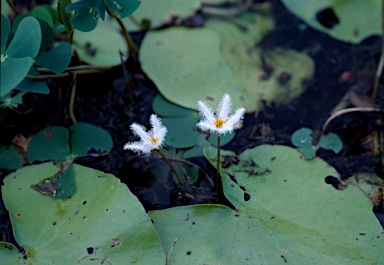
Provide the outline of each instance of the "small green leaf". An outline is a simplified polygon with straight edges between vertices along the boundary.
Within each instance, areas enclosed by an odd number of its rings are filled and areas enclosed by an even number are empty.
[[[45,8],[41,6],[37,6],[31,11],[31,15],[37,18],[39,18],[46,22],[52,29],[53,26],[53,19],[49,11]]]
[[[33,17],[26,17],[21,21],[13,38],[6,51],[6,53],[9,57],[16,58],[23,58],[27,57],[34,58],[36,57],[39,51],[41,42],[41,38],[42,38],[40,25],[37,19]]]
[[[322,137],[319,142],[318,144],[318,148],[322,148],[332,150],[336,153],[337,153],[341,151],[343,145],[341,140],[338,135],[333,133],[329,133],[328,135]]]
[[[25,78],[21,83],[16,86],[17,89],[21,91],[37,93],[44,94],[49,94],[50,91],[46,83],[46,81],[42,80],[37,80],[29,79]],[[40,74],[38,71],[36,67],[32,66],[27,74],[35,76],[40,76]]]
[[[70,127],[71,132],[71,153],[77,157],[90,156],[98,156],[105,155],[110,152],[113,146],[113,141],[109,133],[105,130],[101,128],[88,123],[78,122]]]
[[[71,0],[58,0],[57,8],[56,13],[57,11],[57,18],[60,23],[64,25],[66,31],[69,33],[73,30],[73,27],[71,23],[70,22],[70,13],[66,12],[66,7],[71,4]]]
[[[43,20],[39,18],[36,19],[39,21],[39,22],[42,35],[40,50],[39,50],[40,52],[45,50],[47,48],[54,42],[54,38],[55,39],[53,30],[51,26]]]
[[[41,55],[35,60],[34,64],[40,66],[44,67],[52,71],[57,74],[62,73],[67,67],[70,61],[72,54],[72,50],[71,46],[67,43],[62,43],[46,53],[45,53]]]
[[[316,149],[312,144],[312,130],[308,128],[300,128],[292,134],[291,138],[291,142],[300,150],[307,160],[308,159],[312,159],[315,157],[316,153]]]
[[[78,30],[85,32],[92,31],[96,27],[98,22],[98,18],[104,19],[105,13],[105,4],[104,0],[83,0],[78,2],[70,4],[66,7],[66,11],[69,12],[75,11],[75,16],[69,20],[74,27]]]
[[[0,146],[0,169],[15,170],[22,167],[23,165],[23,156],[21,152],[16,146],[12,145],[8,146]]]
[[[58,162],[66,161],[70,154],[69,145],[69,132],[66,128],[59,126],[52,126],[44,129],[38,132],[32,139],[29,144],[28,148],[27,157],[29,162],[32,163],[36,161],[41,161],[52,160]]]
[[[0,97],[1,97],[7,94],[21,82],[27,74],[32,64],[32,59],[28,57],[26,58],[13,58],[7,57],[1,61],[1,76],[0,85],[1,83]]]
[[[10,23],[7,17],[2,14],[1,15],[1,54],[4,54],[5,52],[7,43],[10,30]]]

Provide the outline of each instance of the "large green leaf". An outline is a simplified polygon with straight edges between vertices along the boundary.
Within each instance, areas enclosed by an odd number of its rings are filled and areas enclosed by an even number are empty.
[[[329,175],[337,176],[337,172],[318,157],[307,162],[297,150],[288,147],[266,145],[247,150],[238,156],[232,152],[222,151],[222,161],[227,161],[227,167],[221,170],[224,193],[237,210],[222,205],[197,205],[150,212],[151,217],[163,243],[164,249],[168,251],[169,259],[168,264],[286,264],[357,264],[381,264],[384,245],[383,229],[371,211],[373,205],[358,188],[351,186],[343,191],[335,190],[332,186],[325,183],[324,178]],[[216,165],[216,148],[207,148],[205,154],[212,164]]]
[[[290,11],[303,20],[312,27],[316,29],[324,32],[335,38],[343,41],[357,43],[372,35],[381,35],[381,1],[375,0],[367,0],[363,1],[357,0],[306,0],[304,4],[302,0],[282,0],[283,3]],[[322,18],[319,21],[318,17],[322,17],[328,23],[321,23]]]
[[[105,23],[99,23],[97,27],[93,31],[89,32],[83,32],[75,30],[73,38],[73,47],[76,51],[81,59],[86,62],[93,65],[106,66],[115,66],[121,64],[121,60],[119,51],[126,53],[127,49],[127,45],[124,39],[117,29],[109,26],[105,25]]]
[[[8,264],[54,264],[58,262],[62,265],[85,264],[136,264],[149,265],[165,264],[165,256],[159,238],[143,208],[136,197],[130,192],[128,188],[112,175],[74,164],[74,170],[76,177],[77,192],[69,199],[55,199],[41,194],[29,187],[56,173],[59,168],[51,163],[45,163],[40,165],[25,167],[6,177],[2,189],[2,194],[5,205],[10,215],[16,241],[25,249],[27,260],[23,259],[22,253],[6,248],[0,248],[0,256],[6,258]]]
[[[21,83],[16,86],[17,89],[21,91],[37,93],[44,94],[49,94],[50,91],[45,80],[39,80],[29,79],[25,78]],[[32,66],[27,74],[35,76],[40,76],[41,74],[40,73],[35,66]]]

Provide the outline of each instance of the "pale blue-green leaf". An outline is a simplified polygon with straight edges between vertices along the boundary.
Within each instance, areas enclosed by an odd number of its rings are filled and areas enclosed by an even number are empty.
[[[5,52],[6,46],[8,39],[10,28],[10,23],[7,17],[2,14],[1,15],[1,54],[4,54]]]
[[[88,32],[93,30],[96,26],[98,22],[98,18],[104,19],[105,13],[105,4],[104,0],[84,0],[71,4],[66,7],[66,11],[69,12],[75,11],[75,16],[69,20],[76,29],[84,32]]]
[[[105,2],[109,9],[113,12],[118,13],[119,18],[123,18],[128,16],[135,12],[138,7],[140,6],[141,2],[142,1],[136,0],[105,0]],[[164,3],[160,4],[163,5],[163,4]]]
[[[71,46],[67,43],[62,43],[46,53],[43,54],[38,57],[34,62],[34,64],[39,66],[44,67],[52,71],[57,74],[62,73],[67,67],[70,61],[72,54],[72,50]]]
[[[23,163],[23,156],[21,152],[16,146],[12,145],[8,146],[0,146],[0,169],[14,170],[19,168],[22,167]]]
[[[32,64],[32,59],[27,57],[28,58],[13,58],[7,57],[1,61],[1,78],[0,82],[1,86],[0,96],[3,96],[7,94],[21,82],[27,74]]]
[[[49,94],[50,91],[45,80],[37,80],[29,79],[25,78],[21,83],[16,86],[17,89],[22,91],[29,92],[44,94]],[[27,74],[35,76],[40,76],[39,72],[35,66],[32,66]]]

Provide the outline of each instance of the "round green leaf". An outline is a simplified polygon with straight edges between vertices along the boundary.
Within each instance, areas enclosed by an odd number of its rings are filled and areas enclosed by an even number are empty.
[[[149,265],[165,264],[165,256],[158,236],[138,199],[130,192],[128,188],[112,175],[77,165],[73,165],[77,191],[70,199],[54,199],[48,196],[44,196],[30,187],[57,173],[60,168],[50,163],[25,167],[6,177],[2,189],[2,194],[5,205],[10,215],[15,238],[19,245],[25,249],[27,260],[23,260],[23,254],[13,252],[14,258],[6,256],[7,259],[13,261],[6,264],[20,264],[18,260],[32,264],[53,264],[58,262],[62,265],[85,264],[128,264]],[[10,253],[5,250],[0,250],[0,254]]]
[[[57,74],[62,73],[67,67],[70,61],[72,54],[72,46],[67,43],[62,43],[57,46],[51,50],[39,56],[34,62],[35,65],[41,66],[46,68],[52,71]]]
[[[329,133],[328,135],[323,136],[320,140],[318,144],[318,148],[322,148],[332,150],[336,153],[340,152],[342,148],[343,145],[341,140],[338,135],[333,133]]]
[[[53,25],[53,18],[50,12],[45,8],[41,6],[37,6],[31,11],[31,15],[35,17],[39,18],[46,22],[52,29]]]
[[[264,145],[246,151],[240,155],[222,150],[222,161],[234,161],[220,171],[225,195],[237,210],[222,205],[198,205],[174,208],[158,211],[151,211],[150,216],[168,254],[168,263],[176,265],[203,264],[220,264],[224,265],[241,264],[291,264],[300,265],[328,263],[337,265],[350,264],[380,264],[384,247],[383,229],[372,212],[371,202],[358,188],[351,186],[343,191],[335,190],[332,186],[325,183],[324,178],[329,175],[338,176],[337,172],[331,167],[319,158],[309,161],[302,159],[300,153],[289,147]],[[212,165],[216,165],[216,148],[207,148],[204,153]]]
[[[303,146],[311,146],[312,144],[312,130],[308,128],[300,128],[293,133],[291,137],[291,140],[294,145],[298,147]]]
[[[282,0],[283,4],[294,14],[302,19],[312,27],[328,34],[332,37],[343,41],[357,43],[372,35],[381,35],[381,27],[379,21],[381,21],[381,2],[376,0],[364,0],[366,1],[354,0],[343,1],[337,0],[308,0],[304,5],[302,0]],[[333,10],[329,11],[329,14],[333,13],[335,17],[335,25],[326,26],[321,24],[317,18],[318,15],[326,10]],[[331,15],[328,15],[328,19],[334,19]]]
[[[41,161],[52,160],[58,162],[66,161],[70,154],[69,147],[69,132],[66,128],[59,126],[52,126],[44,129],[38,132],[32,139],[29,144],[28,148],[27,157],[29,162],[32,163],[35,161]]]
[[[7,17],[2,14],[1,15],[1,54],[3,54],[5,53],[6,45],[7,43],[10,30],[10,23]]]
[[[237,108],[242,106],[240,92],[243,88],[233,74],[230,69],[221,58],[219,49],[220,43],[219,36],[211,30],[203,28],[199,29],[188,29],[175,27],[165,30],[147,33],[141,45],[140,59],[143,69],[157,86],[163,96],[169,101],[187,108],[197,109],[197,104],[198,100],[208,101],[212,105],[218,104],[224,92],[230,94],[232,99],[233,107]]]
[[[14,58],[6,57],[1,59],[1,81],[0,79],[1,86],[0,95],[1,97],[7,94],[21,82],[27,74],[32,64],[32,59],[27,57],[28,58]]]
[[[78,122],[70,127],[71,135],[71,153],[77,157],[90,156],[100,156],[109,153],[113,146],[113,142],[112,138],[109,133],[105,130],[88,123]]]
[[[199,117],[198,113],[194,110],[182,107],[171,102],[164,98],[161,94],[157,94],[154,99],[152,103],[152,107],[153,109],[157,114],[161,116],[172,117]]]
[[[198,119],[193,117],[186,117],[182,118],[162,118],[163,123],[167,127],[168,131],[165,140],[165,145],[179,148],[188,148],[193,146],[197,144],[198,140],[198,134],[196,126]]]
[[[19,168],[23,166],[23,156],[20,150],[15,146],[13,145],[9,145],[11,146],[0,146],[0,169],[14,170]]]
[[[9,57],[16,58],[21,58],[28,57],[32,58],[36,57],[39,51],[42,37],[41,32],[40,25],[37,19],[33,17],[25,17],[20,23],[13,38],[6,51],[6,53]]]
[[[125,41],[121,34],[114,28],[107,26],[103,23],[99,23],[99,24],[93,31],[89,32],[83,32],[75,30],[73,38],[73,47],[77,52],[81,60],[93,65],[106,66],[115,66],[121,64],[121,60],[119,51],[122,51],[124,54],[127,50],[127,46]]]

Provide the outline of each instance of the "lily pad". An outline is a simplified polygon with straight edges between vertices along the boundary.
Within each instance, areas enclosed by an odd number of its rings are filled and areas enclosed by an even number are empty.
[[[0,146],[0,169],[14,170],[19,168],[22,167],[24,160],[23,161],[23,156],[20,150],[15,146],[13,145],[9,145],[11,146]]]
[[[93,65],[106,66],[115,66],[121,64],[120,51],[124,53],[127,51],[127,45],[123,37],[115,27],[108,26],[104,23],[99,23],[97,27],[93,31],[89,32],[83,32],[76,30],[74,31],[73,42],[73,47],[79,55],[80,59],[88,63]]]
[[[259,110],[262,106],[262,100],[267,102],[284,103],[297,96],[305,90],[304,81],[312,77],[314,70],[314,63],[307,55],[291,50],[276,49],[272,50],[264,50],[256,48],[257,44],[268,31],[273,28],[273,22],[269,16],[253,16],[254,22],[246,22],[247,28],[246,32],[242,31],[234,24],[213,19],[209,20],[205,28],[194,29],[184,28],[173,28],[147,33],[141,46],[140,59],[143,69],[154,82],[163,96],[170,101],[184,107],[196,109],[196,101],[203,100],[216,105],[219,100],[218,96],[228,92],[232,97],[234,108],[245,107],[248,112]],[[194,92],[188,97],[184,96],[190,91]]]
[[[0,256],[5,257],[9,264],[22,264],[26,262],[36,264],[52,264],[58,261],[63,265],[84,264],[165,264],[165,256],[158,236],[138,199],[130,192],[128,188],[112,175],[74,164],[74,169],[78,191],[69,199],[59,200],[44,196],[33,190],[30,186],[43,180],[48,176],[54,175],[58,168],[50,162],[39,165],[25,167],[6,177],[2,189],[2,194],[6,208],[9,211],[16,241],[25,251],[25,260],[22,254],[12,249],[0,248]],[[6,245],[2,242],[0,246]]]
[[[324,182],[324,178],[329,175],[337,176],[337,171],[318,158],[308,161],[302,158],[299,152],[290,147],[265,145],[250,149],[238,156],[234,152],[222,151],[223,156],[227,156],[236,162],[221,170],[224,193],[236,210],[220,205],[196,205],[149,212],[156,230],[159,234],[165,250],[168,251],[168,264],[283,264],[288,263],[297,264],[337,264],[379,264],[382,260],[381,250],[384,249],[384,232],[371,210],[373,205],[358,188],[351,186],[340,192]],[[216,148],[207,148],[204,153],[212,165],[216,165]]]
[[[294,14],[306,22],[307,24],[316,29],[324,32],[330,35],[332,37],[347,42],[357,43],[370,36],[375,35],[381,35],[381,27],[379,22],[381,21],[381,2],[376,0],[368,0],[364,1],[354,0],[343,1],[337,0],[307,0],[304,5],[302,0],[282,0],[283,4]]]

